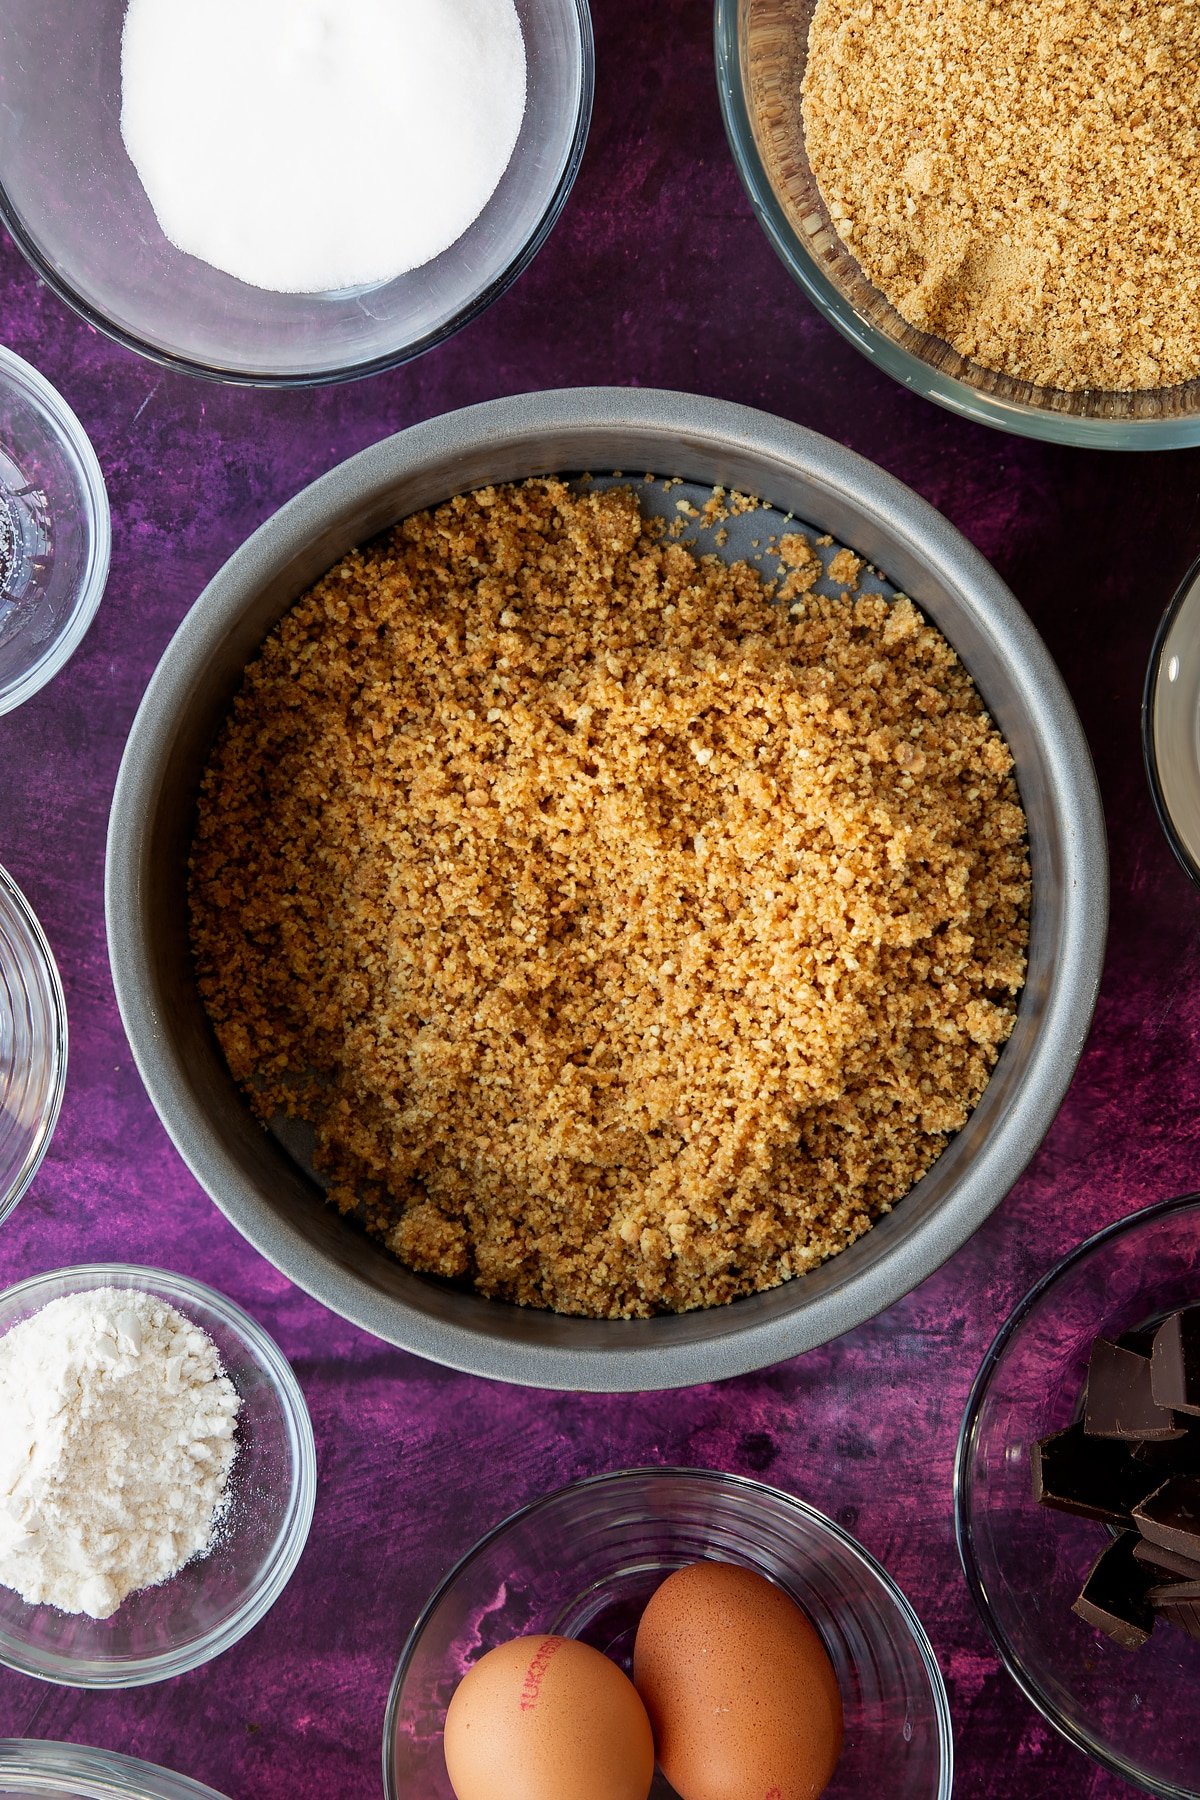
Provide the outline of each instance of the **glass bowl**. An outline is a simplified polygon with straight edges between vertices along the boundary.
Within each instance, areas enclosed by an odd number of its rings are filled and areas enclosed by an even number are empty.
[[[53,677],[77,648],[95,615],[107,581],[111,543],[110,513],[102,472],[90,442],[73,411],[32,366],[0,346],[0,715],[20,705]]]
[[[315,1502],[316,1462],[312,1428],[302,1392],[286,1359],[259,1325],[229,1299],[178,1274],[121,1264],[94,1264],[35,1276],[0,1294],[0,1335],[56,1298],[103,1286],[148,1291],[173,1305],[208,1333],[242,1402],[238,1420],[239,1449],[230,1482],[231,1501],[214,1548],[161,1585],[130,1595],[111,1618],[102,1621],[25,1603],[16,1592],[0,1584],[0,1664],[58,1684],[86,1688],[128,1688],[156,1682],[191,1670],[226,1650],[264,1616],[287,1584],[306,1542]]]
[[[1142,705],[1142,744],[1147,775],[1157,815],[1175,857],[1193,881],[1200,886],[1200,560],[1192,566],[1161,620],[1149,658]]]
[[[584,1639],[630,1671],[636,1625],[653,1591],[677,1567],[705,1558],[743,1564],[775,1580],[804,1608],[820,1634],[837,1672],[845,1713],[845,1742],[838,1766],[822,1800],[850,1800],[885,1787],[889,1800],[948,1800],[952,1786],[952,1735],[947,1697],[932,1649],[911,1606],[880,1565],[835,1523],[788,1494],[745,1478],[699,1469],[644,1468],[604,1475],[563,1488],[520,1510],[485,1536],[443,1580],[411,1632],[394,1676],[385,1721],[383,1756],[386,1800],[454,1800],[442,1754],[442,1726],[452,1693],[467,1668],[485,1651],[519,1634],[548,1633]],[[665,1800],[675,1792],[657,1773],[651,1800]]]
[[[809,26],[817,0],[715,0],[715,44],[719,93],[727,135],[741,177],[762,228],[787,268],[825,318],[874,363],[915,392],[973,420],[1020,434],[1057,442],[1113,449],[1160,448],[1200,443],[1200,380],[1171,388],[1130,392],[1054,390],[1018,381],[965,358],[944,342],[909,325],[867,278],[835,230],[804,151],[797,104],[778,105],[778,93],[795,94],[803,73]]]
[[[66,1078],[68,1031],[64,994],[53,954],[35,915],[9,874],[0,866],[0,1222],[8,1215],[26,1192],[43,1159],[59,1115]]]
[[[973,1386],[959,1438],[955,1469],[956,1534],[968,1585],[1005,1665],[1034,1705],[1067,1738],[1105,1767],[1156,1794],[1187,1800],[1200,1796],[1200,1645],[1179,1631],[1163,1626],[1136,1652],[1127,1652],[1077,1619],[1070,1608],[1107,1537],[1103,1525],[1040,1506],[1032,1497],[1029,1452],[1033,1441],[1069,1425],[1075,1416],[1094,1339],[1148,1326],[1178,1307],[1200,1301],[1200,1195],[1189,1195],[1154,1205],[1099,1232],[1058,1263],[1022,1300],[993,1343]]]
[[[33,1800],[45,1796],[57,1800],[222,1800],[214,1789],[161,1767],[113,1752],[64,1743],[36,1740],[0,1739],[0,1800]]]
[[[562,209],[582,157],[591,111],[594,49],[587,0],[515,0],[527,45],[527,105],[518,141],[501,183],[473,225],[438,258],[388,283],[315,295],[279,294],[248,285],[177,249],[165,238],[123,144],[120,129],[120,42],[126,0],[73,0],[69,23],[43,0],[7,0],[0,12],[0,218],[41,277],[89,322],[122,344],[157,361],[222,381],[269,385],[300,385],[354,378],[396,365],[450,336],[506,290],[540,249]]]

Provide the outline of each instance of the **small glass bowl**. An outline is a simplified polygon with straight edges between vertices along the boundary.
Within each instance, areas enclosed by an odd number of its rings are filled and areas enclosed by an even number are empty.
[[[0,866],[0,1221],[6,1218],[27,1191],[46,1152],[59,1115],[66,1078],[68,1039],[67,1015],[61,981],[50,946],[26,899],[6,871]]]
[[[1058,1263],[1022,1300],[993,1342],[973,1387],[960,1432],[955,1465],[956,1534],[968,1586],[1008,1671],[1047,1720],[1098,1763],[1155,1794],[1186,1800],[1200,1798],[1200,1645],[1178,1630],[1161,1625],[1137,1652],[1126,1651],[1082,1622],[1070,1609],[1107,1538],[1103,1525],[1040,1506],[1032,1497],[1029,1455],[1032,1442],[1073,1423],[1095,1339],[1149,1326],[1179,1307],[1200,1302],[1200,1195],[1189,1195],[1154,1205],[1099,1232]]]
[[[1023,435],[1056,442],[1110,449],[1155,449],[1200,443],[1200,379],[1172,388],[1124,392],[1093,390],[1066,392],[1019,381],[969,360],[943,341],[909,325],[873,285],[836,232],[805,153],[798,104],[778,105],[778,93],[796,94],[803,73],[810,21],[818,0],[715,0],[715,44],[719,92],[727,135],[741,179],[765,233],[789,271],[824,317],[877,366],[915,392],[970,419]]]
[[[485,1536],[443,1580],[411,1632],[394,1677],[385,1720],[383,1757],[386,1800],[454,1800],[443,1760],[442,1735],[446,1710],[457,1683],[482,1653],[515,1636],[541,1632],[582,1638],[630,1670],[637,1623],[651,1595],[670,1571],[704,1558],[743,1564],[777,1581],[805,1610],[820,1634],[837,1672],[845,1713],[845,1742],[838,1766],[822,1800],[846,1800],[886,1789],[888,1800],[948,1800],[952,1786],[952,1737],[947,1697],[932,1649],[911,1606],[880,1565],[836,1524],[794,1497],[745,1478],[699,1469],[645,1468],[604,1475],[568,1486],[520,1510]],[[665,1800],[675,1791],[657,1774],[651,1800]]]
[[[1172,851],[1192,881],[1200,885],[1200,564],[1198,560],[1187,574],[1161,620],[1149,658],[1142,705],[1142,743],[1147,776],[1156,812]]]
[[[130,1689],[188,1672],[230,1648],[268,1611],[290,1578],[307,1539],[315,1502],[316,1458],[311,1422],[297,1379],[276,1345],[254,1320],[220,1293],[180,1275],[122,1264],[95,1264],[36,1276],[0,1294],[0,1335],[61,1296],[106,1287],[142,1290],[169,1302],[209,1335],[242,1402],[237,1425],[239,1448],[230,1481],[231,1499],[212,1550],[163,1584],[130,1595],[111,1618],[103,1621],[25,1603],[14,1590],[0,1585],[0,1663],[63,1686]]]
[[[72,0],[69,30],[60,11],[41,0],[6,0],[0,11],[0,219],[41,278],[91,324],[125,346],[158,362],[227,383],[295,386],[352,379],[395,366],[444,340],[488,307],[527,268],[558,219],[582,159],[591,115],[595,55],[588,0],[515,0],[527,47],[527,97],[522,127],[508,167],[480,215],[454,244],[427,264],[384,284],[320,294],[286,294],[253,287],[174,247],[164,235],[121,139],[121,35],[127,0]]]
[[[91,1800],[222,1800],[212,1788],[161,1767],[106,1750],[41,1740],[0,1739],[0,1800]]]
[[[37,370],[7,349],[0,347],[0,715],[20,705],[52,678],[78,647],[96,612],[106,584],[111,548],[110,512],[102,472],[90,442],[75,414]]]

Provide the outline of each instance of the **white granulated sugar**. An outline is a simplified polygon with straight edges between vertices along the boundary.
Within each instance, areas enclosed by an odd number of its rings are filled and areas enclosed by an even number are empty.
[[[130,1592],[162,1582],[210,1548],[236,1452],[235,1421],[241,1403],[209,1336],[169,1304],[141,1291],[101,1288],[57,1299],[0,1337],[0,1582],[29,1602],[106,1619]]]
[[[458,239],[485,207],[511,158],[525,109],[527,56],[514,0],[140,0],[129,0],[123,33],[121,129],[126,148],[166,236],[177,247],[259,288],[308,293],[377,284],[431,261]]]

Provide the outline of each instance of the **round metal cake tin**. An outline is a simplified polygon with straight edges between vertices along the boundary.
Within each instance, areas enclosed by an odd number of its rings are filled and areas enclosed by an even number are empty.
[[[106,871],[107,927],[116,994],[137,1065],[157,1111],[192,1172],[241,1233],[282,1272],[335,1311],[388,1342],[462,1370],[528,1385],[594,1391],[640,1391],[729,1377],[809,1349],[879,1313],[949,1258],[1008,1192],[1043,1138],[1066,1091],[1089,1028],[1102,966],[1107,916],[1107,863],[1102,809],[1089,753],[1068,692],[1031,622],[987,562],[932,507],[869,462],[816,433],[750,408],[670,392],[601,388],[538,393],[490,402],[421,423],[351,458],[289,502],[236,552],[192,607],[153,675],[130,734],[113,799]],[[924,1179],[858,1242],[808,1275],[721,1308],[630,1321],[584,1320],[495,1302],[407,1270],[325,1203],[317,1186],[255,1120],[225,1066],[196,989],[187,935],[186,870],[201,771],[248,662],[290,604],[349,549],[411,512],[477,486],[545,473],[645,469],[752,493],[849,544],[921,606],[955,646],[1011,748],[1029,825],[1034,894],[1029,969],[1013,1034],[974,1113]]]

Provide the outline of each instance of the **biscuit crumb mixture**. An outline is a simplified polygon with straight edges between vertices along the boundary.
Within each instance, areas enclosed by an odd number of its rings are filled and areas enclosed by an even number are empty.
[[[1135,390],[1171,386],[1200,376],[1200,6],[1190,0],[836,0],[817,0],[809,32],[802,115],[808,158],[837,230],[869,278],[911,325],[945,339],[960,353],[1011,377],[1058,389]],[[803,32],[802,0],[795,0],[796,30]]]
[[[974,1107],[1010,1029],[1025,968],[1029,890],[1024,823],[1008,752],[950,646],[907,599],[816,595],[785,609],[751,566],[695,556],[643,519],[632,490],[577,493],[551,479],[460,496],[347,557],[286,615],[249,672],[205,777],[192,865],[192,925],[202,990],[229,1065],[265,1121],[280,1112],[311,1120],[331,1198],[413,1268],[473,1283],[483,1294],[578,1315],[629,1316],[715,1305],[793,1277],[850,1244],[913,1185]]]

